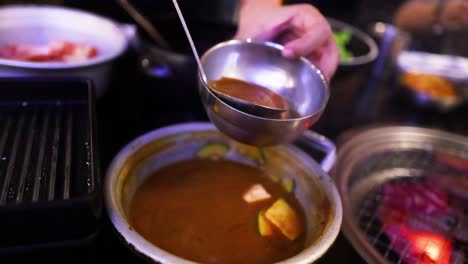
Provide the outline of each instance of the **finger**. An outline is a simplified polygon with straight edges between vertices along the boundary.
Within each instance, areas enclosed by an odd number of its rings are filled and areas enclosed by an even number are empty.
[[[463,1],[463,3],[462,4],[464,9],[467,10],[468,10],[468,1]]]
[[[267,26],[265,30],[262,30],[254,36],[251,36],[254,38],[258,40],[265,41],[269,41],[274,39],[279,36],[289,28],[291,23],[291,18],[289,18],[284,21],[278,24],[269,27]]]
[[[274,39],[277,43],[284,45],[284,44],[289,42],[297,38],[297,35],[293,33],[289,30],[287,30],[281,34]]]
[[[234,38],[239,39],[245,39],[250,38],[262,41],[270,41],[287,31],[290,26],[291,22],[291,18],[285,17],[281,22],[277,23],[276,21],[272,21],[272,23],[259,26],[257,29],[251,30],[238,31]]]
[[[327,80],[329,82],[336,71],[338,65],[339,59],[339,51],[337,46],[335,42],[333,41],[328,41],[328,42],[323,49],[322,55],[318,61],[317,63],[317,67],[321,70]]]
[[[460,17],[459,21],[462,26],[464,26],[468,25],[468,11],[466,14],[462,14]]]
[[[308,32],[304,35],[287,43],[283,51],[283,56],[290,58],[301,56],[306,56],[306,57],[314,51],[320,48],[328,40],[329,36],[328,28],[322,26],[320,27],[316,27],[315,29]]]
[[[323,53],[323,50],[316,50],[307,57],[309,60],[317,62],[320,61],[321,58]]]
[[[463,23],[465,26],[468,25],[468,1],[464,1],[463,4],[462,13],[462,17]]]

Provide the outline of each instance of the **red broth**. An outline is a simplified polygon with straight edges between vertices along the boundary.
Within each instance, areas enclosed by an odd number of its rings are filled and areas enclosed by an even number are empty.
[[[146,180],[137,190],[131,203],[130,210],[130,223],[135,230],[153,244],[175,255],[194,261],[204,263],[272,263],[284,260],[297,254],[305,248],[305,231],[294,240],[288,240],[279,231],[268,237],[261,236],[257,224],[257,218],[259,211],[268,209],[278,198],[282,197],[298,215],[302,230],[305,230],[305,215],[303,209],[293,194],[289,193],[281,185],[270,180],[264,172],[259,169],[230,161],[223,160],[195,159],[174,164],[157,171]],[[258,183],[262,185],[272,197],[266,200],[250,204],[243,200],[242,196],[249,187]]]

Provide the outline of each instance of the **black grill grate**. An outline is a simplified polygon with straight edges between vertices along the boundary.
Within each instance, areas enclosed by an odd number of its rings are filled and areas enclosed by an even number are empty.
[[[405,263],[403,259],[411,259],[411,263],[422,263],[420,259],[423,256],[416,258],[413,256],[409,256],[407,251],[411,245],[409,242],[402,237],[397,237],[400,241],[391,241],[385,234],[380,221],[376,213],[382,197],[380,189],[375,191],[376,192],[369,193],[362,205],[362,210],[360,210],[358,221],[359,226],[366,236],[368,242],[374,246],[389,262],[398,264]],[[458,263],[456,264],[468,263],[468,245],[451,240],[455,247],[451,253],[450,263]],[[405,244],[404,248],[399,255],[395,250],[394,252],[393,245],[397,242]],[[428,218],[423,220],[430,223],[431,219]],[[411,181],[415,179],[407,179]],[[428,245],[432,242],[428,241]]]
[[[97,233],[99,220],[101,213],[101,196],[96,144],[95,117],[93,90],[92,83],[82,79],[35,78],[24,78],[18,79],[0,78],[0,254],[15,251],[46,247],[71,245],[89,242]]]
[[[64,104],[60,101],[52,102],[33,103],[21,102],[5,104],[0,104],[0,206],[25,202],[33,202],[71,199],[93,191],[95,181],[91,172],[91,155],[89,146],[90,136],[84,122],[90,118],[87,114],[87,103],[78,101],[71,103]]]
[[[420,182],[425,171],[441,171],[446,168],[435,162],[431,149],[416,149],[407,151],[393,152],[385,152],[374,155],[368,160],[361,161],[365,166],[356,166],[356,169],[352,172],[355,177],[359,177],[371,179],[369,182],[377,182],[380,184],[372,184],[372,188],[366,188],[365,194],[359,197],[354,203],[360,206],[355,208],[357,223],[360,229],[364,234],[368,242],[376,248],[389,262],[398,264],[403,263],[423,263],[421,261],[422,255],[418,258],[408,255],[408,249],[412,245],[401,236],[397,237],[398,241],[392,241],[387,237],[377,214],[378,208],[381,203],[383,197],[382,190],[383,185],[390,182],[397,183]],[[454,247],[451,253],[450,263],[468,263],[468,245],[452,239]],[[392,247],[397,243],[405,245],[399,253]],[[428,215],[424,222],[429,222],[433,221]]]

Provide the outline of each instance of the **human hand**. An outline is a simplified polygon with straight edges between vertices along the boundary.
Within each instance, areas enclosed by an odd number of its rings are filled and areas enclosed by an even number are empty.
[[[429,1],[411,0],[407,1],[399,7],[394,17],[394,22],[396,26],[402,29],[412,32],[418,32],[429,31],[433,30],[433,26],[437,23],[437,17],[435,16],[437,12],[437,4],[433,1]]]
[[[468,27],[468,0],[446,0],[444,7],[441,14],[441,23],[443,27],[449,30],[456,30],[464,27]]]
[[[404,3],[398,10],[395,15],[394,20],[396,25],[401,28],[412,32],[423,31],[431,31],[437,23],[440,23],[442,27],[448,30],[455,30],[464,27],[468,27],[468,0],[443,0],[442,6],[439,14],[437,3],[433,1],[426,1],[412,0]]]
[[[257,8],[241,8],[239,26],[235,38],[240,39],[245,39],[249,38],[257,40],[272,41],[284,45],[284,49],[281,54],[287,58],[296,58],[300,56],[306,57],[320,69],[329,81],[337,69],[339,58],[339,53],[337,45],[332,36],[332,31],[327,21],[321,13],[311,5],[307,4],[295,4],[297,5],[277,6],[257,6]]]

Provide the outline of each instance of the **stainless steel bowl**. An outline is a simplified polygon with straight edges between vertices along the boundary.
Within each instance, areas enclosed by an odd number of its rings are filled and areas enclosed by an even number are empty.
[[[418,106],[437,109],[443,112],[451,110],[457,107],[463,103],[468,99],[468,58],[457,56],[431,53],[414,51],[404,51],[399,54],[396,62],[397,78],[404,89],[404,91],[413,101]],[[418,73],[430,75],[442,78],[451,83],[455,87],[456,96],[452,98],[443,98],[431,96],[430,94],[407,87],[401,80],[403,75],[408,73]]]
[[[56,39],[65,40],[92,45],[98,49],[98,56],[82,62],[34,62],[5,59],[0,59],[0,77],[21,77],[36,76],[69,77],[80,77],[93,80],[97,96],[103,95],[108,87],[114,60],[126,51],[128,42],[125,30],[130,30],[107,18],[91,13],[77,9],[54,6],[28,5],[13,5],[0,7],[0,45],[13,44],[43,44]]]
[[[307,220],[306,235],[306,248],[295,256],[281,263],[312,263],[323,255],[332,244],[339,232],[342,217],[341,201],[336,188],[333,182],[326,172],[333,160],[335,151],[334,145],[309,131],[301,137],[301,143],[311,147],[317,144],[328,150],[326,157],[320,165],[297,147],[290,145],[277,146],[263,149],[263,155],[259,155],[257,148],[239,143],[230,139],[219,133],[213,125],[208,123],[188,123],[162,128],[148,133],[139,137],[123,148],[113,161],[107,171],[105,183],[105,196],[106,204],[111,221],[124,242],[137,253],[155,262],[181,264],[194,263],[176,256],[152,244],[137,233],[130,225],[128,221],[129,205],[137,188],[150,175],[155,171],[170,164],[183,160],[195,158],[198,150],[206,144],[214,142],[221,142],[229,146],[230,150],[224,158],[252,166],[256,166],[266,170],[273,180],[280,181],[288,179],[296,182],[294,193],[305,210]],[[329,213],[320,213],[324,208],[329,208]]]
[[[208,116],[221,132],[236,140],[250,145],[265,146],[291,142],[312,125],[319,119],[327,103],[329,96],[329,89],[326,81],[320,70],[304,58],[294,59],[286,59],[281,54],[282,46],[274,43],[248,40],[231,40],[214,46],[205,53],[201,59],[208,81],[216,80],[222,77],[230,77],[257,84],[268,88],[284,97],[293,111],[297,113],[297,117],[281,119],[263,118],[240,111],[221,100],[200,80],[199,85],[199,91]]]

